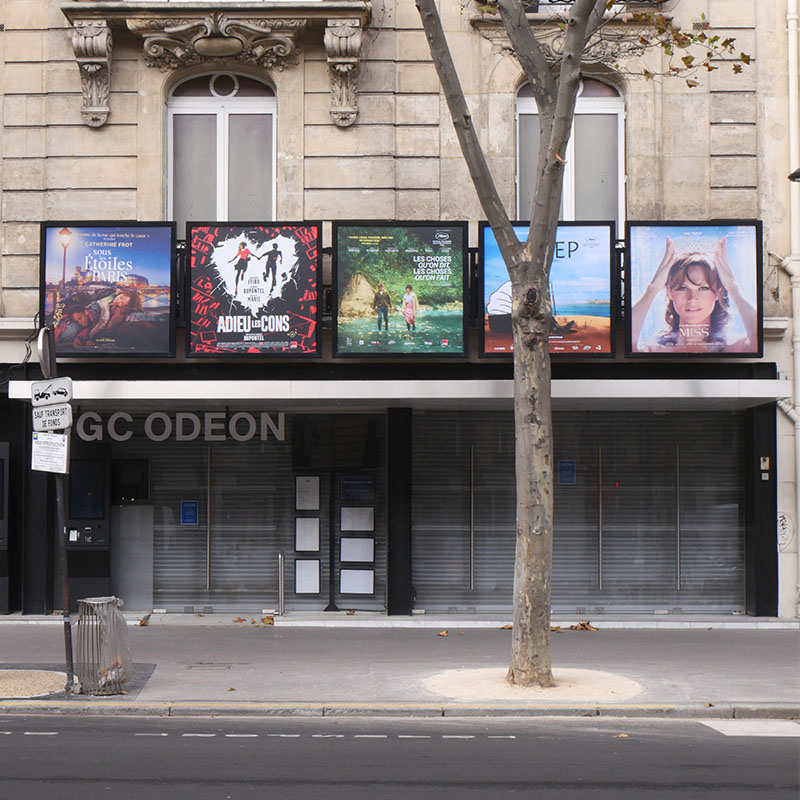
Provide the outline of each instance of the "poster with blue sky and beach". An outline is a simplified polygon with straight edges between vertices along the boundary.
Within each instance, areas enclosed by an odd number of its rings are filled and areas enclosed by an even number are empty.
[[[550,352],[554,355],[613,355],[611,265],[612,261],[613,223],[586,224],[559,223],[555,251],[550,274],[550,284],[553,319],[550,336]],[[513,337],[511,327],[511,288],[507,271],[491,228],[484,223],[481,227],[480,252],[482,271],[483,340],[482,354],[487,355],[508,354],[513,352]],[[514,229],[519,239],[524,240],[528,233],[528,224],[515,224]]]

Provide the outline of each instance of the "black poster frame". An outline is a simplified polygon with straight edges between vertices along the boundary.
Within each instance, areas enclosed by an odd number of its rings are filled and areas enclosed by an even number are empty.
[[[609,309],[610,325],[609,336],[610,352],[579,351],[575,352],[553,352],[550,339],[550,358],[559,360],[564,359],[574,359],[607,360],[616,358],[617,321],[620,302],[620,284],[617,263],[616,244],[616,223],[611,220],[594,220],[584,221],[558,221],[558,229],[573,227],[586,227],[609,228]],[[485,241],[486,231],[492,229],[488,221],[482,220],[479,224],[478,255],[478,277],[476,289],[477,301],[478,357],[482,359],[513,361],[513,351],[501,352],[486,352],[485,322],[486,318],[485,297]],[[515,227],[529,227],[530,222],[518,220],[511,223]]]
[[[381,220],[342,220],[333,222],[332,314],[332,349],[334,358],[354,358],[390,360],[394,359],[409,360],[424,359],[447,360],[468,358],[469,352],[469,258],[468,223],[464,221],[415,220],[411,221]],[[341,233],[344,229],[355,227],[369,229],[406,228],[413,229],[417,228],[458,229],[462,237],[461,255],[462,261],[461,325],[462,347],[459,351],[440,352],[433,350],[429,352],[422,351],[396,352],[376,351],[344,352],[339,349],[339,306],[340,300],[339,277],[339,241]]]
[[[741,358],[759,359],[763,357],[764,346],[763,325],[763,225],[760,219],[733,219],[727,218],[706,220],[661,220],[655,221],[641,220],[630,220],[626,222],[625,257],[625,345],[626,357],[634,359],[662,359],[666,358],[679,360]],[[755,234],[755,274],[757,351],[711,351],[707,352],[691,351],[642,351],[633,349],[632,320],[632,273],[631,252],[631,231],[635,228],[668,228],[682,227],[687,228],[753,227]]]
[[[56,345],[56,357],[73,359],[136,358],[174,358],[176,354],[176,335],[177,277],[176,254],[176,223],[170,221],[97,220],[49,220],[40,222],[39,278],[39,316],[42,327],[50,322],[46,317],[47,269],[47,234],[52,229],[92,229],[99,232],[105,229],[130,229],[153,228],[166,230],[169,234],[169,271],[170,281],[169,292],[168,341],[166,350],[97,349],[83,350],[72,348],[67,350]],[[64,257],[63,276],[66,284],[66,246],[64,246]]]
[[[322,318],[322,222],[317,220],[293,221],[263,221],[188,221],[186,225],[186,266],[183,287],[186,307],[185,316],[186,331],[185,338],[185,354],[187,359],[206,359],[210,358],[247,360],[262,359],[275,359],[280,360],[293,359],[304,360],[322,358],[322,338],[320,333]],[[268,350],[258,352],[236,351],[202,352],[193,350],[192,335],[192,325],[195,318],[195,303],[192,294],[192,230],[205,227],[217,227],[221,229],[235,230],[284,228],[288,229],[307,228],[316,228],[316,297],[314,319],[313,352]]]

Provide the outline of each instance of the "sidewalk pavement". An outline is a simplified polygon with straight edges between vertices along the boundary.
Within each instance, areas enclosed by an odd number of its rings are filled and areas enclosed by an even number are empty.
[[[382,625],[376,615],[293,615],[283,618],[240,617],[236,613],[208,615],[158,615],[147,618],[147,626],[130,617],[128,630],[135,669],[124,695],[109,697],[58,694],[36,699],[3,699],[0,690],[0,713],[120,713],[154,715],[307,715],[382,714],[427,716],[504,715],[577,715],[739,718],[748,717],[800,718],[800,633],[797,622],[733,618],[737,627],[725,627],[726,619],[693,618],[678,628],[652,627],[656,621],[638,617],[622,628],[617,619],[592,618],[593,630],[569,630],[570,620],[553,618],[562,631],[552,633],[552,661],[559,688],[529,691],[507,699],[493,685],[476,682],[462,699],[431,680],[447,670],[444,685],[492,668],[499,675],[508,664],[511,632],[487,617],[404,618],[409,627]],[[60,617],[36,618],[13,616],[0,619],[0,670],[64,669],[64,635]],[[580,676],[582,691],[571,694],[568,672]]]

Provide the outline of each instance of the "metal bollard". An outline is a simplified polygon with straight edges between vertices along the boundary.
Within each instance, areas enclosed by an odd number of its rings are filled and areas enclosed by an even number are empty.
[[[278,587],[279,593],[279,599],[278,610],[279,616],[283,616],[285,612],[285,581],[284,556],[282,552],[278,554],[278,570],[279,574],[278,577],[279,583]]]

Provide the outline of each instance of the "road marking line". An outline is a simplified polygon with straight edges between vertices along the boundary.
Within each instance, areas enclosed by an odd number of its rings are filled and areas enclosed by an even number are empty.
[[[271,733],[267,734],[268,737],[283,738],[300,738],[301,734],[288,734]]]
[[[344,735],[340,734],[312,734],[312,738],[344,738]]]
[[[353,738],[370,739],[385,739],[389,736],[381,734],[377,735],[356,734]]]
[[[12,735],[12,732],[10,731],[0,731],[0,735]]]
[[[429,735],[402,735],[402,734],[397,737],[400,739],[429,739],[432,737]]]
[[[53,736],[58,735],[58,732],[39,732],[36,731],[32,732],[24,732],[24,735],[37,736]]]
[[[257,738],[259,734],[225,734],[225,738]]]
[[[442,735],[442,739],[473,739],[476,737],[473,735]]]
[[[800,723],[790,720],[754,720],[698,720],[703,724],[726,736],[777,737],[800,737]]]
[[[182,733],[182,737],[210,738],[216,737],[217,734],[213,733]]]
[[[170,734],[162,732],[160,733],[135,733],[134,736],[151,737],[165,737]]]
[[[490,735],[486,738],[491,739],[516,739],[516,735]]]

